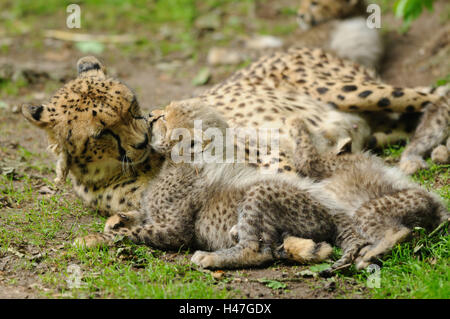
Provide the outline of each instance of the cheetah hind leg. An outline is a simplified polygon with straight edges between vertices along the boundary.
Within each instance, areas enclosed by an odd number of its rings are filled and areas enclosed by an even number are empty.
[[[210,268],[214,269],[223,268],[238,268],[248,266],[257,266],[273,260],[274,259],[272,251],[269,247],[261,247],[259,242],[248,241],[242,242],[233,247],[212,252],[200,251],[196,251],[190,261],[203,268]]]

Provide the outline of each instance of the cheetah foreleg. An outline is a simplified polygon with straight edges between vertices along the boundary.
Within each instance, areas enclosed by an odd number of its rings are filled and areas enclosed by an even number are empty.
[[[447,140],[447,141],[446,145],[440,145],[433,150],[431,154],[431,158],[433,162],[439,164],[443,165],[448,164],[450,163],[450,136]]]
[[[304,122],[301,119],[297,118],[289,122],[291,127],[290,131],[290,135],[295,142],[295,149],[293,158],[295,169],[300,175],[318,179],[322,179],[328,177],[331,173],[322,158],[317,151],[311,139],[309,130]]]
[[[416,130],[410,142],[407,146],[402,155],[399,166],[401,170],[407,174],[412,174],[422,168],[426,168],[427,165],[423,158],[426,154],[430,152],[449,137],[450,105],[444,96],[438,103],[430,104],[426,109]]]

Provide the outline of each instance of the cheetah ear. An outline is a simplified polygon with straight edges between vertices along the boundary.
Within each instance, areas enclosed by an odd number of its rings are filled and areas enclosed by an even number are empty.
[[[103,80],[104,79],[106,78],[106,70],[102,63],[96,58],[92,56],[87,56],[78,60],[77,65],[77,69],[79,77],[95,77]]]

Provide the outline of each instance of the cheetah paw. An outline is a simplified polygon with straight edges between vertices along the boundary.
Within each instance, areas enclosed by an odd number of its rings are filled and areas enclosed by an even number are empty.
[[[400,243],[405,241],[409,238],[411,234],[411,230],[407,228],[403,228],[396,231],[392,229],[387,231],[382,239],[375,245],[369,245],[365,247],[359,252],[359,257],[355,260],[356,268],[359,270],[367,268],[371,264],[385,255],[391,251],[394,246]]]
[[[100,237],[94,234],[93,234],[82,237],[77,237],[74,241],[73,245],[77,247],[86,249],[99,247],[105,244],[105,241]]]
[[[426,162],[421,158],[417,156],[413,157],[410,157],[402,158],[399,164],[399,167],[401,171],[408,175],[411,175],[415,173],[419,170],[428,168],[428,166]]]
[[[191,262],[203,268],[216,268],[218,267],[217,262],[217,255],[213,253],[201,251],[196,251],[192,257]]]
[[[431,158],[434,163],[441,164],[448,164],[450,161],[450,150],[444,145],[440,145],[433,150],[431,154]]]
[[[231,228],[229,232],[230,236],[233,241],[233,242],[237,244],[239,241],[239,235],[238,226],[237,224],[235,225]]]
[[[374,245],[369,245],[360,250],[359,255],[360,256],[356,258],[355,263],[356,269],[360,270],[363,269],[367,268],[369,265],[373,263],[372,260],[373,257],[368,257],[370,254],[370,256],[373,254],[369,253],[374,250]]]
[[[116,230],[120,228],[129,228],[137,222],[141,213],[138,211],[129,211],[127,212],[123,212],[115,214],[108,218],[105,224],[104,231],[106,233],[110,232],[112,230]]]

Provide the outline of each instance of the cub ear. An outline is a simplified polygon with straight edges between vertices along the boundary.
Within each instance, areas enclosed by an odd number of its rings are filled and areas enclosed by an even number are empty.
[[[336,155],[340,155],[347,154],[352,152],[352,138],[348,137],[349,138],[344,138],[338,141],[336,147]]]
[[[87,56],[78,60],[77,64],[77,68],[78,74],[81,77],[96,77],[100,79],[105,79],[106,77],[106,70],[102,63],[96,58],[93,56]]]

